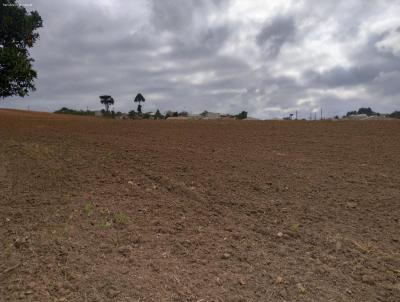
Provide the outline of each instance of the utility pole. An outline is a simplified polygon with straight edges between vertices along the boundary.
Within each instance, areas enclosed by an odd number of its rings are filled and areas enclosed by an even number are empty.
[[[323,113],[322,108],[321,106],[320,113],[320,118],[322,121],[323,117]]]
[[[295,118],[297,121],[298,119],[298,111],[296,109]]]
[[[316,122],[317,118],[317,114],[318,113],[314,112],[314,119]]]

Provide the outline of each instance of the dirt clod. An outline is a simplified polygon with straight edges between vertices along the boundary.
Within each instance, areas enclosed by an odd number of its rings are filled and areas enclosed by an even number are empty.
[[[231,256],[231,254],[229,253],[225,253],[222,255],[222,259],[229,259]]]
[[[362,282],[363,282],[370,285],[374,285],[375,281],[375,280],[374,276],[370,275],[363,275],[362,278]]]

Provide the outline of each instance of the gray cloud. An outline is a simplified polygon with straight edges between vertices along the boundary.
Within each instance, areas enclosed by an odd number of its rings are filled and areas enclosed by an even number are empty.
[[[257,44],[261,47],[266,54],[273,57],[277,55],[284,43],[292,40],[294,36],[296,28],[294,19],[289,16],[278,16],[273,19],[268,21],[263,27],[256,37]]]
[[[304,78],[308,81],[310,85],[335,88],[342,86],[354,86],[358,85],[365,84],[372,81],[379,76],[380,70],[376,67],[368,65],[358,66],[347,68],[347,69],[340,66],[335,67],[326,71],[320,73],[313,70],[308,71],[304,73]]]
[[[205,110],[235,113],[244,110],[257,117],[281,117],[297,109],[305,117],[322,106],[327,115],[343,114],[360,106],[370,106],[378,111],[387,112],[400,109],[399,97],[400,61],[399,6],[388,0],[371,0],[367,6],[363,0],[339,1],[279,1],[251,2],[231,0],[109,1],[66,1],[61,4],[55,1],[32,0],[33,9],[37,9],[44,19],[44,28],[40,29],[41,38],[31,51],[38,72],[37,91],[24,99],[13,98],[0,102],[1,107],[26,108],[29,104],[31,109],[52,111],[63,106],[78,108],[102,108],[97,96],[106,93],[112,94],[116,102],[116,110],[128,111],[134,108],[133,98],[139,90],[147,98],[144,110],[173,109],[199,112]]]

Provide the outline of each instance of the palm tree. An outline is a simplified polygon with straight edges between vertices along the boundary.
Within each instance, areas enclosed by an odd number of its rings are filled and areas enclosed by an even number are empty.
[[[109,111],[109,106],[113,104],[114,104],[114,100],[111,96],[107,95],[101,95],[100,98],[100,102],[105,105],[105,107],[107,114]]]
[[[142,112],[141,108],[142,108],[141,104],[139,103],[144,102],[145,102],[145,99],[141,93],[138,93],[134,100],[134,102],[138,102],[139,104],[137,110],[140,115]]]

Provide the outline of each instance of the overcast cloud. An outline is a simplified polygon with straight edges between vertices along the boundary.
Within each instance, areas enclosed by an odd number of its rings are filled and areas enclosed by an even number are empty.
[[[146,98],[145,111],[174,109],[200,112],[204,110],[235,113],[245,109],[252,116],[264,118],[281,117],[298,110],[302,117],[308,117],[311,111],[319,111],[320,106],[328,116],[339,115],[362,106],[368,106],[380,112],[391,112],[400,108],[400,0],[341,0],[334,1],[300,0],[286,1],[201,0],[86,0],[67,0],[61,1],[31,0],[18,3],[32,3],[32,8],[40,13],[44,22],[39,41],[31,50],[38,73],[37,90],[24,98],[14,98],[1,101],[0,107],[53,111],[64,106],[80,109],[100,109],[99,94],[111,94],[116,101],[115,110],[126,112],[135,108],[133,98],[140,91]]]

